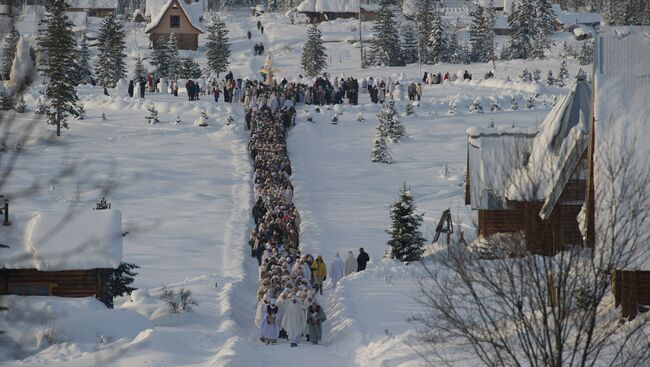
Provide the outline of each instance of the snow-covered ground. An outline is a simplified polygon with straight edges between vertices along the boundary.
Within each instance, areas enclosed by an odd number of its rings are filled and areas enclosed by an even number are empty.
[[[516,80],[524,68],[558,72],[560,60],[496,62],[495,80],[481,81],[492,64],[424,66],[423,71],[456,73],[465,69],[474,74],[474,81],[425,86],[423,99],[412,116],[402,116],[408,137],[400,144],[392,144],[393,165],[373,164],[369,159],[379,106],[370,104],[368,94],[361,94],[359,106],[343,106],[338,124],[330,124],[334,110],[298,105],[297,126],[291,131],[288,143],[294,173],[295,199],[302,218],[301,241],[304,253],[322,254],[328,264],[335,254],[364,247],[372,257],[367,271],[343,279],[336,289],[325,288],[324,305],[329,318],[325,325],[323,345],[290,348],[286,344],[263,346],[253,322],[257,281],[257,263],[248,256],[248,235],[251,229],[252,174],[241,105],[216,104],[207,96],[199,102],[186,102],[186,96],[148,95],[144,101],[127,98],[124,83],[104,97],[100,88],[80,87],[78,91],[87,111],[86,120],[72,121],[57,145],[47,143],[53,128],[40,121],[35,136],[20,153],[17,168],[8,184],[13,190],[30,181],[46,182],[69,160],[79,167],[78,173],[11,205],[15,222],[26,220],[37,210],[63,208],[71,203],[84,208],[93,208],[104,182],[115,182],[106,199],[122,212],[124,231],[124,260],[139,265],[134,294],[117,300],[113,311],[93,299],[3,297],[10,310],[0,323],[8,333],[0,349],[0,363],[7,366],[305,366],[416,366],[422,364],[411,345],[417,327],[406,320],[419,309],[412,297],[417,290],[412,279],[413,268],[382,259],[386,246],[389,218],[386,206],[394,200],[403,181],[412,186],[418,210],[426,214],[422,231],[429,240],[442,211],[448,207],[468,239],[474,238],[473,217],[463,203],[467,127],[535,127],[541,123],[555,98],[568,90]],[[232,69],[235,76],[254,78],[265,57],[252,57],[252,43],[263,41],[282,77],[298,80],[301,47],[306,37],[304,24],[291,25],[286,18],[272,13],[261,17],[266,32],[247,41],[245,31],[255,29],[256,19],[243,12],[227,16],[233,46]],[[330,60],[330,75],[400,79],[408,82],[419,79],[419,67],[359,69],[359,49],[347,41],[357,36],[356,21],[339,20],[321,24]],[[175,316],[158,297],[162,285],[190,289],[199,304],[192,311]],[[148,55],[148,41],[140,31],[131,31],[128,36],[129,56]],[[160,113],[158,125],[146,125],[147,108],[153,102]],[[205,108],[211,126],[199,128],[192,123]],[[469,113],[468,107],[478,99],[486,112],[482,114]],[[49,346],[42,333],[55,330],[57,343]],[[31,113],[15,116],[17,124],[25,124],[35,117]],[[489,112],[491,98],[499,101],[502,111]],[[37,93],[33,91],[24,99],[33,110]],[[537,94],[535,109],[526,109],[526,99]],[[204,64],[204,48],[190,53]],[[449,102],[456,101],[457,115],[448,115]],[[509,110],[512,97],[520,103],[517,111]],[[555,37],[558,45],[569,37],[561,33]],[[573,75],[579,67],[570,59],[570,70]],[[398,112],[404,112],[405,101],[397,102]],[[225,125],[229,115],[235,116],[235,124]],[[183,122],[173,124],[178,114]],[[305,121],[309,113],[315,122]]]

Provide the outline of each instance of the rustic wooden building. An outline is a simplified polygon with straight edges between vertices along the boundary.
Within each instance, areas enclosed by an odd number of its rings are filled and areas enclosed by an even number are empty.
[[[120,211],[112,209],[88,211],[72,214],[68,220],[66,212],[39,212],[32,217],[23,231],[18,224],[3,228],[4,233],[9,239],[9,249],[0,250],[0,295],[79,297],[94,297],[112,307],[113,300],[108,287],[109,275],[120,265],[122,254],[122,232]]]
[[[570,245],[582,245],[583,241],[577,218],[586,198],[586,184],[588,129],[591,112],[591,86],[586,80],[585,75],[580,75],[572,87],[570,93],[557,103],[541,126],[539,132],[519,129],[510,129],[496,135],[487,133],[484,129],[470,129],[468,149],[468,177],[466,187],[466,204],[478,211],[478,235],[485,237],[498,233],[518,232],[522,234],[529,251],[536,254],[552,255]]]
[[[117,0],[67,0],[66,3],[71,6],[65,11],[70,12],[85,12],[88,16],[95,17],[105,17],[118,14],[117,13],[118,4]]]
[[[300,13],[305,15],[309,22],[313,24],[336,19],[358,19],[361,17],[361,21],[374,21],[377,17],[378,4],[368,4],[355,0],[303,0],[296,9]]]
[[[168,42],[170,34],[174,34],[177,40],[178,48],[182,50],[198,50],[198,35],[204,32],[201,23],[202,3],[188,3],[184,0],[148,0],[145,15],[147,22],[145,32],[149,35],[152,47],[159,42]]]
[[[622,316],[632,318],[640,311],[647,310],[646,305],[650,305],[650,242],[647,237],[650,232],[650,222],[642,220],[647,214],[647,203],[650,196],[650,187],[644,179],[648,176],[650,151],[650,108],[647,103],[650,92],[650,26],[604,27],[595,35],[594,86],[594,109],[588,153],[589,168],[588,173],[586,216],[586,244],[597,249],[620,251],[623,256],[612,265],[613,269],[603,269],[603,271],[612,271],[612,287],[617,305],[622,305]]]

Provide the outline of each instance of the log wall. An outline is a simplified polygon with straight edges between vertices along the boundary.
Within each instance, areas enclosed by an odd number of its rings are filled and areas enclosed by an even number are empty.
[[[630,319],[634,319],[640,310],[640,306],[650,305],[650,271],[631,271],[617,270],[612,273],[612,288],[615,298],[615,307],[621,305],[622,317]]]

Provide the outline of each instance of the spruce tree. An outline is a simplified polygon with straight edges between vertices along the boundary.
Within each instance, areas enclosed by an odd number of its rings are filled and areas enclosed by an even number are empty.
[[[146,80],[147,74],[148,73],[146,69],[143,64],[142,56],[138,55],[135,66],[133,76],[133,80],[138,81],[142,79]]]
[[[511,14],[508,19],[509,25],[512,30],[508,45],[509,55],[511,59],[527,59],[531,57],[532,53],[533,38],[535,37],[536,33],[534,17],[536,13],[533,0],[521,0],[516,8],[513,1]]]
[[[373,149],[371,153],[371,161],[377,163],[384,163],[388,164],[392,163],[392,158],[390,154],[390,151],[387,145],[384,137],[379,133],[377,133],[374,140],[374,144]]]
[[[170,71],[170,56],[168,50],[168,42],[162,39],[157,40],[159,41],[154,42],[154,48],[152,52],[152,57],[151,64],[155,67],[154,74],[158,77],[169,77]]]
[[[376,21],[373,27],[373,39],[370,46],[370,64],[377,66],[396,66],[401,65],[400,45],[399,38],[392,8],[392,2],[389,0],[380,0]]]
[[[382,135],[387,138],[391,142],[398,142],[405,134],[405,130],[403,126],[395,109],[395,102],[391,99],[384,103],[382,108],[378,114],[378,117],[382,131],[383,131]]]
[[[484,12],[485,18],[484,35],[484,39],[485,55],[486,61],[491,61],[496,60],[495,37],[494,28],[496,24],[496,12],[493,0],[490,1]]]
[[[181,59],[180,69],[179,74],[180,79],[193,79],[200,78],[202,74],[200,66],[198,62],[197,62],[191,57],[185,57]]]
[[[402,43],[402,61],[406,64],[410,64],[418,62],[418,42],[417,35],[413,26],[407,25],[404,29]]]
[[[80,84],[92,84],[93,80],[93,74],[89,62],[90,58],[88,46],[86,36],[82,35],[79,51],[79,59],[77,63],[77,77]]]
[[[567,68],[567,66],[566,59],[563,59],[561,63],[560,68],[557,79],[556,80],[556,85],[561,86],[559,87],[564,87],[565,83],[565,80],[568,79],[569,75]]]
[[[547,85],[551,86],[555,85],[555,78],[553,74],[552,70],[549,70],[548,72],[546,81]]]
[[[136,288],[130,286],[134,281],[135,276],[138,274],[134,270],[140,268],[137,265],[125,262],[121,262],[118,268],[112,270],[108,281],[108,294],[112,297],[122,296],[125,294],[131,294]]]
[[[147,115],[146,117],[147,123],[151,125],[159,123],[160,121],[158,118],[158,110],[156,109],[154,104],[151,104],[147,110],[149,113],[148,117]]]
[[[434,13],[432,20],[432,26],[427,45],[427,60],[431,65],[448,61],[449,57],[448,39],[442,23],[442,19],[438,13]]]
[[[194,123],[195,126],[206,127],[209,125],[208,122],[208,116],[205,110],[201,110],[201,114],[200,115]]]
[[[321,33],[316,24],[312,24],[308,29],[308,37],[303,48],[303,51],[301,59],[301,66],[307,75],[312,77],[321,73],[327,66],[327,56],[325,52],[326,50],[321,37]]]
[[[180,70],[181,65],[181,61],[178,49],[177,40],[175,34],[171,33],[169,37],[167,48],[167,52],[169,53],[168,58],[169,66],[168,75],[162,77],[175,79],[178,78],[178,74]]]
[[[594,53],[594,44],[593,39],[587,39],[582,45],[581,50],[578,59],[580,65],[587,65],[593,63]]]
[[[65,0],[52,0],[46,4],[47,15],[42,19],[41,33],[39,39],[40,46],[47,56],[47,66],[49,81],[45,89],[45,93],[48,99],[49,105],[47,113],[47,120],[49,124],[57,126],[57,136],[60,136],[61,127],[68,128],[66,116],[70,114],[76,115],[76,103],[78,99],[75,88],[76,83],[74,50],[76,46],[74,35],[72,30],[73,24],[65,14],[67,7]]]
[[[390,207],[390,216],[392,224],[390,229],[385,231],[391,237],[388,243],[390,250],[390,257],[403,262],[407,262],[416,261],[420,259],[424,251],[425,239],[419,229],[423,219],[423,214],[416,214],[411,188],[406,186],[404,182],[399,193],[399,197],[395,203]]]
[[[126,56],[125,51],[125,32],[122,23],[116,20],[115,16],[107,16],[102,22],[99,32],[98,40],[99,58],[96,69],[96,73],[99,85],[108,88],[115,88],[119,79],[126,77],[126,68],[124,60]]]
[[[17,113],[23,113],[27,112],[27,108],[23,95],[22,95],[19,97],[18,104],[15,109]]]
[[[540,58],[544,58],[544,51],[550,48],[551,43],[550,38],[554,31],[555,17],[556,17],[550,1],[548,0],[535,0],[536,15],[533,19],[534,21],[534,28],[535,32],[533,40],[533,46],[532,57]]]
[[[436,2],[433,0],[416,0],[416,9],[415,20],[417,27],[417,32],[419,39],[420,52],[421,58],[425,61],[427,54],[428,56],[427,50],[428,38],[431,33],[433,22],[433,16],[436,11]]]
[[[5,35],[4,40],[4,45],[2,51],[2,60],[1,79],[5,80],[9,79],[14,60],[17,47],[20,37],[19,32],[13,26],[12,29]]]
[[[215,15],[213,15],[207,27],[207,41],[206,45],[207,49],[206,55],[208,60],[208,69],[219,76],[220,73],[228,70],[230,54],[231,53],[227,27],[223,21]]]
[[[475,8],[470,13],[472,20],[469,31],[469,36],[471,48],[471,52],[470,57],[473,62],[486,62],[488,58],[487,56],[486,37],[487,34],[486,29],[487,23],[484,14],[484,10],[483,6],[476,4]]]

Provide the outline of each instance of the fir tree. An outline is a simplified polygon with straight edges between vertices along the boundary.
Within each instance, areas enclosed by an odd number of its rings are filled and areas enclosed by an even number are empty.
[[[550,48],[551,43],[550,38],[554,31],[554,27],[556,16],[549,0],[535,0],[534,5],[536,9],[535,17],[533,18],[535,34],[533,40],[533,57],[544,58],[544,51]]]
[[[77,77],[80,84],[93,84],[93,75],[92,70],[89,63],[90,57],[87,40],[84,34],[81,39],[79,50],[79,58],[77,64]]]
[[[439,14],[435,13],[432,19],[433,20],[431,33],[430,33],[427,45],[427,51],[428,53],[427,62],[431,64],[435,64],[448,61],[449,57],[449,50],[447,36],[442,23],[442,19]]]
[[[321,33],[316,24],[312,24],[308,29],[308,37],[303,48],[303,51],[301,59],[301,65],[306,74],[313,77],[321,73],[327,66],[327,56],[325,52],[326,50],[321,37]]]
[[[593,63],[594,53],[594,44],[593,39],[587,39],[582,45],[580,53],[578,60],[580,65],[587,65]]]
[[[151,125],[159,123],[160,121],[158,118],[158,112],[154,104],[151,104],[147,110],[150,114],[146,117],[147,123]]]
[[[142,56],[138,55],[135,66],[133,76],[133,80],[138,81],[142,79],[146,80],[147,74],[148,73],[146,69],[143,64]]]
[[[158,77],[165,78],[170,77],[170,57],[168,49],[168,42],[160,39],[154,43],[154,48],[151,55],[152,57],[151,63],[155,68],[154,74]]]
[[[134,270],[140,268],[137,265],[125,262],[121,262],[118,268],[112,270],[108,281],[108,294],[112,297],[122,296],[125,294],[131,294],[136,288],[130,286],[134,281],[135,276],[138,274]]]
[[[177,41],[176,37],[174,33],[170,33],[169,39],[167,47],[169,67],[168,75],[163,77],[168,78],[177,79],[178,75],[181,65],[181,61],[178,49]]]
[[[84,120],[86,116],[86,111],[83,103],[80,103],[78,106],[77,116],[76,116],[78,120]]]
[[[373,33],[374,37],[370,46],[370,61],[371,65],[380,66],[397,66],[401,64],[400,46],[399,37],[395,20],[393,19],[392,2],[389,0],[379,0],[379,8],[376,21],[373,27]]]
[[[390,151],[386,143],[385,138],[379,133],[375,136],[373,149],[371,153],[371,161],[377,163],[384,163],[388,164],[392,163],[392,158],[390,154]]]
[[[486,46],[487,24],[484,14],[484,10],[483,6],[476,4],[475,8],[470,13],[472,20],[469,31],[469,35],[471,48],[471,52],[470,57],[472,62],[484,62],[488,61],[487,48]]]
[[[125,51],[125,32],[122,23],[116,20],[115,16],[107,16],[102,22],[99,32],[98,40],[99,58],[96,69],[96,73],[99,85],[108,88],[114,88],[118,80],[126,76],[126,68],[124,60],[126,56]]]
[[[457,110],[456,102],[453,99],[449,104],[448,115],[450,115],[452,116],[456,114]]]
[[[4,111],[11,110],[13,107],[13,101],[10,94],[10,91],[1,84],[0,85],[0,110],[6,110]]]
[[[208,116],[205,110],[202,110],[200,116],[196,119],[194,124],[195,126],[206,127],[208,126]]]
[[[564,87],[565,83],[565,80],[568,79],[568,73],[566,59],[563,59],[560,66],[560,70],[558,74],[558,76],[556,80],[556,85],[561,86],[559,87]]]
[[[436,12],[436,2],[433,0],[416,0],[416,7],[415,20],[417,28],[417,34],[419,38],[420,54],[422,59],[426,59],[428,54],[427,49],[428,40],[432,30],[434,12]]]
[[[405,109],[405,113],[407,116],[415,114],[414,113],[414,109],[412,104],[411,103],[407,103]]]
[[[549,70],[548,72],[546,81],[547,85],[551,86],[555,85],[555,78],[553,74],[552,70]]]
[[[527,104],[526,108],[529,109],[533,109],[535,106],[535,102],[534,97],[532,94],[527,100]]]
[[[76,85],[74,49],[76,45],[72,30],[73,24],[68,18],[65,13],[67,6],[64,0],[51,0],[46,6],[47,14],[42,21],[41,33],[39,39],[40,46],[47,56],[49,82],[45,89],[45,93],[48,98],[49,106],[47,113],[48,123],[57,126],[57,136],[60,136],[61,127],[68,128],[66,116],[70,114],[76,115],[76,103],[78,99],[74,85]]]
[[[498,101],[498,98],[495,96],[491,101],[490,111],[494,112],[502,110],[501,109],[501,108]]]
[[[225,72],[228,68],[230,55],[231,53],[227,28],[224,22],[215,15],[213,15],[207,27],[207,38],[208,42],[206,44],[207,50],[206,54],[208,62],[208,69],[218,75],[222,72]]]
[[[518,105],[517,99],[514,97],[512,97],[511,102],[511,110],[516,111],[514,110],[518,110],[519,106]]]
[[[418,42],[417,35],[415,31],[414,27],[409,25],[404,28],[402,44],[402,59],[405,64],[410,64],[418,62]]]
[[[406,186],[404,182],[399,193],[399,197],[395,203],[390,207],[390,216],[392,224],[390,229],[385,232],[391,237],[388,243],[390,250],[390,257],[403,262],[407,262],[416,261],[420,259],[424,251],[425,239],[419,229],[423,219],[423,215],[414,213],[416,209],[413,199],[411,188]]]
[[[512,2],[511,13],[508,18],[509,26],[512,30],[508,45],[509,55],[511,59],[528,59],[531,55],[533,38],[536,33],[534,18],[536,11],[532,0],[521,0],[516,8]]]
[[[45,114],[47,111],[47,104],[44,102],[43,97],[39,97],[34,111],[35,114]]]
[[[1,79],[5,80],[9,79],[14,60],[17,47],[20,37],[19,32],[12,25],[12,29],[5,35],[4,40],[4,45],[2,51],[2,60]]]
[[[494,1],[490,0],[484,12],[485,16],[484,39],[485,55],[487,61],[492,61],[496,59],[495,38],[494,28],[496,24],[496,11],[494,7]]]
[[[541,71],[539,68],[535,68],[533,71],[532,77],[533,81],[538,82],[541,80]]]
[[[483,113],[484,111],[479,99],[475,99],[472,104],[472,105],[469,106],[469,112],[474,113]]]
[[[395,104],[392,99],[383,104],[382,110],[378,113],[378,117],[380,124],[384,130],[384,135],[389,141],[394,142],[398,142],[405,134],[405,130],[403,126],[395,109]]]
[[[22,94],[19,98],[18,103],[18,104],[15,109],[17,113],[23,113],[27,112],[27,107]]]
[[[181,59],[180,69],[179,73],[179,77],[183,79],[193,79],[200,78],[202,74],[200,66],[191,56],[189,57],[185,57]]]

